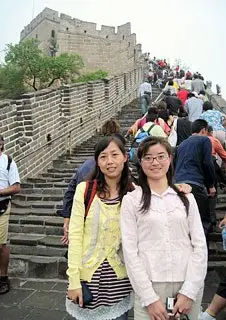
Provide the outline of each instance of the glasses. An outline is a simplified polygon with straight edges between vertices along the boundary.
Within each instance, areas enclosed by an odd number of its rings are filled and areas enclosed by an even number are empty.
[[[160,154],[162,155],[158,155],[154,157],[152,156],[147,155],[142,158],[143,163],[144,162],[151,163],[155,162],[154,161],[155,158],[158,162],[163,162],[168,159],[169,159],[169,156],[166,154]]]

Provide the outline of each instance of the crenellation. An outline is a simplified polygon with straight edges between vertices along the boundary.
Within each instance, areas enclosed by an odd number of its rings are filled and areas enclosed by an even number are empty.
[[[111,75],[115,75],[133,69],[141,55],[141,45],[137,47],[135,33],[131,34],[131,24],[127,23],[117,27],[117,29],[113,26],[102,25],[100,31],[97,27],[97,24],[92,22],[83,21],[62,13],[59,15],[57,11],[47,8],[45,8],[29,25],[25,27],[21,34],[21,40],[36,38],[40,41],[40,48],[49,55],[51,51],[50,46],[51,39],[53,35],[57,42],[58,51],[55,53],[58,55],[64,52],[77,53],[81,55],[84,61],[85,67],[85,71],[90,72],[97,70],[98,68],[106,70]]]

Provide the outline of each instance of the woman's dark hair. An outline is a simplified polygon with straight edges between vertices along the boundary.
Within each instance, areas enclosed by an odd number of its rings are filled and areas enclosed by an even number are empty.
[[[212,110],[213,110],[213,106],[211,102],[207,101],[203,103],[203,111]]]
[[[158,114],[158,118],[159,118],[163,119],[167,124],[167,122],[169,119],[169,114],[168,110],[164,109],[166,110],[159,110]]]
[[[168,84],[169,86],[173,86],[174,83],[173,80],[169,80]]]
[[[156,108],[157,106],[158,110],[166,110],[167,109],[167,105],[165,101],[162,100],[156,103]]]
[[[115,121],[111,119],[111,120],[106,121],[103,126],[102,129],[102,134],[105,135],[111,135],[119,132],[120,131],[120,127],[118,123]]]
[[[147,153],[149,148],[155,145],[159,144],[163,146],[170,157],[172,154],[172,150],[170,145],[166,139],[161,137],[156,137],[152,136],[147,138],[140,143],[137,156],[138,156],[139,162],[141,162],[142,157],[144,157]],[[148,184],[147,176],[146,175],[142,169],[142,168],[139,164],[138,171],[138,185],[142,187],[141,212],[145,214],[148,210],[150,206],[151,202],[151,190]],[[185,207],[185,208],[188,215],[189,206],[189,202],[187,198],[184,193],[179,191],[177,187],[174,185],[172,181],[173,175],[172,165],[170,164],[168,172],[166,174],[168,184],[177,194],[181,200]]]
[[[151,106],[153,107],[149,107],[148,110],[146,118],[147,122],[154,122],[158,117],[158,108],[155,106]]]
[[[200,90],[199,95],[201,94],[205,96],[205,90]]]
[[[194,97],[195,97],[195,94],[191,92],[189,92],[187,96],[187,99]]]
[[[103,138],[96,144],[95,149],[95,156],[94,154],[96,164],[95,171],[87,179],[92,180],[96,179],[97,181],[97,194],[100,195],[98,194],[104,195],[104,198],[109,196],[109,192],[108,187],[105,180],[104,174],[103,174],[98,166],[98,158],[101,152],[103,152],[108,146],[111,142],[114,142],[118,147],[123,154],[124,155],[126,155],[126,151],[123,143],[118,137],[114,136],[107,136]],[[122,172],[120,181],[118,186],[119,188],[119,197],[120,201],[121,201],[123,197],[128,191],[132,191],[134,188],[133,186],[128,164],[128,160],[124,163],[124,167]]]

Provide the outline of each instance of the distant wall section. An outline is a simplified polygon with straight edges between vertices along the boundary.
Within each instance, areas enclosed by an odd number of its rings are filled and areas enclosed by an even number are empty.
[[[136,35],[131,33],[131,24],[127,23],[118,27],[116,32],[115,27],[102,25],[101,30],[97,30],[97,27],[95,23],[83,21],[78,19],[73,19],[69,16],[64,14],[59,15],[57,11],[46,8],[21,31],[21,41],[31,38],[36,38],[41,42],[40,47],[50,55],[53,42],[57,50],[56,55],[64,52],[77,53],[81,55],[84,61],[86,71],[93,71],[99,69],[106,70],[111,75],[119,74],[133,69],[142,55],[141,45],[136,43]]]

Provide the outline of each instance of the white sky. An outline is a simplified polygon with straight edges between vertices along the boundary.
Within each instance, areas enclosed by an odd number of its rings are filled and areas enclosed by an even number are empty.
[[[218,83],[222,86],[222,94],[226,100],[226,0],[170,0],[96,0],[0,0],[0,28],[1,32],[0,43],[0,54],[2,59],[3,55],[2,51],[7,43],[16,43],[19,41],[20,31],[41,11],[46,7],[56,10],[62,13],[69,14],[74,18],[97,23],[98,28],[102,25],[118,26],[127,22],[131,22],[132,30],[137,36],[137,43],[141,43],[143,52],[150,52],[151,56],[167,59],[174,63],[175,58],[179,58],[194,71],[198,71],[202,73],[206,80],[211,79],[214,85],[213,89],[215,92],[215,84]]]

